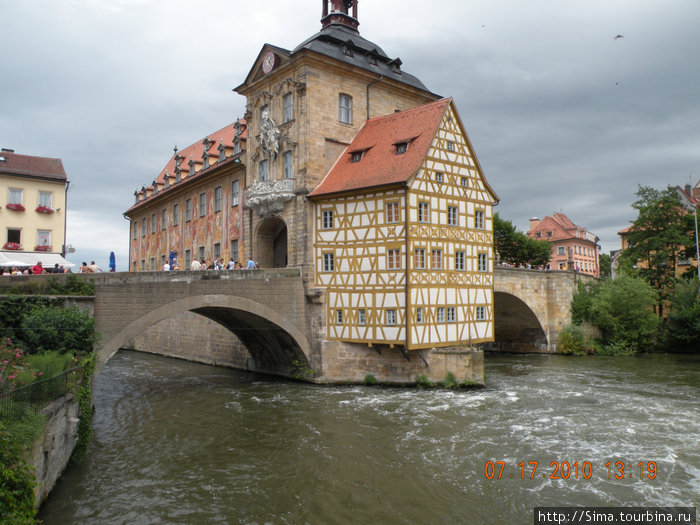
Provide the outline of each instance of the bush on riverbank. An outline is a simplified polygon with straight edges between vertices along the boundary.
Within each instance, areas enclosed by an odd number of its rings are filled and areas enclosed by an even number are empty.
[[[670,297],[670,307],[665,334],[665,350],[683,352],[700,352],[700,280],[694,278],[690,280],[681,279],[676,285],[673,293]]]
[[[36,523],[36,512],[34,508],[34,494],[33,490],[36,483],[31,467],[27,463],[23,456],[23,450],[17,437],[10,434],[4,425],[0,421],[0,525],[30,525]]]
[[[21,321],[21,328],[26,351],[30,353],[53,351],[63,354],[74,352],[81,354],[86,354],[91,352],[96,341],[95,322],[88,313],[75,307],[68,308],[38,307],[25,314]]]
[[[588,287],[580,286],[572,301],[572,319],[576,325],[586,320],[603,333],[600,341],[584,341],[584,347],[590,347],[595,353],[611,355],[629,355],[654,349],[659,338],[660,322],[653,309],[657,299],[656,292],[643,279],[629,276],[622,276],[612,280],[606,280]],[[573,349],[580,348],[581,336],[574,332],[564,333]]]

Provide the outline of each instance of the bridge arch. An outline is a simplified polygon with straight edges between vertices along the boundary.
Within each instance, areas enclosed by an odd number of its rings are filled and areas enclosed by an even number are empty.
[[[310,367],[311,346],[306,336],[299,330],[297,326],[278,311],[258,302],[244,297],[219,294],[207,294],[185,297],[161,305],[133,320],[100,346],[99,357],[101,364],[106,363],[119,349],[127,346],[131,340],[158,322],[184,312],[193,312],[215,321],[236,335],[247,349],[255,361],[255,370],[285,375],[291,375],[293,371],[293,360],[305,367]]]
[[[506,352],[547,352],[550,345],[544,327],[548,326],[540,320],[534,310],[527,302],[527,297],[522,298],[507,292],[494,291],[494,321],[495,325],[493,349]]]

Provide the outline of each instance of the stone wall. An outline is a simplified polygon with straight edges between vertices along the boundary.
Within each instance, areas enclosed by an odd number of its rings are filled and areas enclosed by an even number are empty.
[[[71,393],[54,401],[41,412],[47,416],[43,436],[35,441],[31,451],[29,462],[34,468],[38,484],[35,488],[35,506],[38,507],[48,496],[67,465],[74,450],[78,439],[79,413],[79,403]]]
[[[416,376],[424,375],[433,382],[444,381],[448,373],[452,373],[459,382],[470,381],[480,384],[484,384],[484,357],[482,351],[463,347],[453,347],[441,349],[423,350],[420,355],[416,350],[405,354],[398,349],[385,346],[369,347],[365,345],[328,341],[323,343],[321,368],[316,371],[315,381],[326,383],[363,382],[367,375],[372,375],[378,382],[398,384],[411,384],[416,382]]]
[[[185,312],[159,322],[132,340],[128,347],[135,350],[209,364],[224,366],[240,369],[247,369],[250,355],[233,333],[215,322],[200,315],[189,312]]]

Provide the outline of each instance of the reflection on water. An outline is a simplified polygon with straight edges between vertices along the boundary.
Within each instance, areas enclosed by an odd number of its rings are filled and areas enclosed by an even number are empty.
[[[533,506],[577,505],[602,506],[697,506],[700,489],[699,403],[700,359],[685,356],[647,356],[639,358],[580,358],[534,355],[486,355],[487,389],[464,391],[308,385],[132,352],[120,352],[103,370],[96,383],[93,443],[85,461],[67,472],[41,510],[44,524],[284,524],[383,523],[390,524],[485,523],[532,523]],[[591,462],[591,479],[550,479],[551,462]],[[633,478],[608,479],[607,462],[624,461]],[[487,460],[506,462],[501,479],[487,480],[484,469]],[[638,462],[656,461],[656,479],[640,479]],[[534,480],[528,462],[539,462]],[[520,462],[524,462],[526,479],[521,479]]]

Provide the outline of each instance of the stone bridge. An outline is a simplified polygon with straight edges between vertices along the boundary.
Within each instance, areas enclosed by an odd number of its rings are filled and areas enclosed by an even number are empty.
[[[367,348],[348,353],[323,346],[323,304],[315,295],[307,297],[301,270],[294,268],[278,269],[205,272],[155,272],[90,274],[86,276],[96,284],[96,296],[78,300],[93,310],[100,339],[97,349],[100,367],[120,348],[131,347],[160,354],[285,376],[298,376],[301,370],[318,372],[316,379],[322,382],[348,380],[361,381],[368,370],[389,370],[385,380],[398,382],[427,372],[425,358],[409,357],[396,350],[375,351]],[[495,342],[483,346],[488,351],[533,352],[557,352],[559,330],[570,321],[570,304],[579,279],[592,280],[589,276],[563,271],[541,271],[496,267],[494,284]],[[45,275],[14,277],[0,280],[0,286],[11,286],[58,277]],[[438,360],[445,360],[446,371],[451,366],[437,349],[429,367],[438,379],[445,375]],[[212,346],[213,339],[222,350],[217,354],[204,349]],[[214,321],[206,325],[200,316]]]
[[[570,271],[545,271],[496,267],[494,283],[495,342],[484,345],[486,350],[512,352],[538,352],[553,353],[557,352],[559,333],[563,326],[571,322],[571,313],[570,304],[579,281],[588,282],[596,279],[590,276]]]

